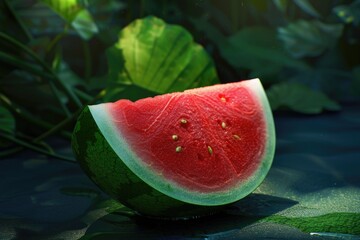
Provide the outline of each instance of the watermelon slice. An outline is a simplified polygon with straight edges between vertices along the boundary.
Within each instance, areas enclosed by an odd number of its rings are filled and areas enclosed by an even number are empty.
[[[211,213],[225,205],[232,203],[248,195],[262,182],[270,168],[274,154],[275,144],[275,131],[270,107],[259,79],[255,79],[235,83],[223,84],[200,88],[143,99],[133,102],[125,100],[86,107],[79,118],[73,134],[73,150],[80,164],[94,182],[107,193],[125,205],[142,214],[155,217],[186,217]]]

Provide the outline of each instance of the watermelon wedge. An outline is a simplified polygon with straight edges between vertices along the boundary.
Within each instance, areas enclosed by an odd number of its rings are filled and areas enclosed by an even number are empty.
[[[80,115],[73,134],[72,145],[75,154],[82,167],[92,180],[104,191],[125,205],[141,214],[154,217],[186,217],[209,214],[227,204],[235,202],[251,193],[262,182],[270,168],[275,150],[275,132],[271,109],[259,79],[254,79],[235,83],[223,84],[188,90],[184,92],[167,94],[135,101],[123,100],[86,107]]]

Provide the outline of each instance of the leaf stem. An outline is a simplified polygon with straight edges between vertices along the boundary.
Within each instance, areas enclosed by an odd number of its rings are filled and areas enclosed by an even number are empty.
[[[56,35],[51,41],[46,49],[47,54],[48,53],[52,51],[52,50],[65,35],[66,37],[67,32],[65,29],[64,31]]]
[[[84,72],[85,81],[88,83],[91,75],[92,70],[91,53],[90,49],[89,44],[87,41],[83,41],[83,42],[84,64],[85,71]]]
[[[53,127],[33,140],[35,142],[41,141],[42,140],[54,134],[60,130],[68,124],[76,119],[82,110],[82,108],[80,108],[74,113],[73,113],[71,117],[65,119]],[[89,101],[86,105],[94,103],[105,95],[105,91],[104,90],[99,93],[99,94]]]
[[[68,118],[67,118],[44,133],[39,136],[32,141],[37,142],[38,142],[54,134],[60,130],[65,126],[74,120],[78,115],[82,109],[78,109],[77,111]]]
[[[22,59],[19,58],[12,55],[8,54],[4,52],[0,52],[0,60],[1,60],[8,63],[12,65],[20,68],[24,70],[35,74],[39,76],[48,78],[51,77],[49,74],[45,73],[39,68],[35,65],[22,60]]]
[[[6,0],[4,2],[6,6],[13,16],[17,22],[20,26],[21,29],[24,33],[28,39],[28,40],[32,40],[33,38],[32,36],[23,23],[20,19],[19,17],[14,10],[12,6],[9,2],[10,1]]]
[[[22,149],[23,151],[23,147],[16,147],[6,150],[1,150],[0,155],[1,158],[14,154],[21,151]]]
[[[74,91],[76,94],[87,102],[92,101],[93,97],[87,93],[79,89],[74,88]]]
[[[64,161],[74,163],[76,163],[76,161],[72,158],[54,153],[49,152],[38,147],[21,140],[6,134],[0,132],[0,137],[19,145],[20,146],[27,148],[36,152],[38,152],[58,159]]]
[[[6,96],[2,94],[0,94],[0,102],[4,104],[9,109],[14,113],[18,115],[27,121],[40,127],[46,129],[51,129],[53,126],[53,124],[47,122],[36,118],[30,113],[23,109],[19,106],[15,105],[14,103],[10,102]],[[66,131],[63,131],[61,132],[62,136],[69,138],[71,137],[71,133],[70,133]]]

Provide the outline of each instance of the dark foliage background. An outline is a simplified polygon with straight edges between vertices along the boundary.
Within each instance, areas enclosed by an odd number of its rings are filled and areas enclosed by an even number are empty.
[[[236,0],[221,1],[215,0],[180,1],[148,0],[137,1],[103,0],[5,0],[0,3],[0,129],[1,158],[27,148],[69,161],[69,157],[57,155],[47,143],[48,137],[57,134],[69,139],[75,119],[84,105],[123,98],[137,99],[166,92],[159,85],[158,89],[150,88],[145,84],[134,84],[129,87],[128,82],[111,77],[112,72],[121,73],[127,56],[106,54],[120,40],[119,35],[124,27],[135,20],[151,15],[163,19],[166,23],[181,25],[191,34],[196,42],[201,44],[210,56],[209,60],[204,59],[194,65],[200,67],[208,61],[215,63],[214,81],[232,82],[250,78],[259,77],[266,89],[273,111],[290,110],[305,114],[315,114],[325,111],[339,111],[342,104],[358,103],[360,94],[360,1],[338,0],[311,1],[307,0],[240,1]],[[189,85],[184,88],[210,84],[212,81]],[[184,90],[180,86],[170,91]]]

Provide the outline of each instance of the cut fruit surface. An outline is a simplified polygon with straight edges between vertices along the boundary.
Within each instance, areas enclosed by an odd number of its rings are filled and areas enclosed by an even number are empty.
[[[118,160],[127,167],[129,171],[155,190],[169,197],[185,203],[207,206],[213,206],[222,205],[237,201],[252,192],[264,179],[271,165],[275,147],[275,131],[271,111],[266,96],[259,80],[254,79],[235,83],[218,85],[189,90],[181,93],[174,93],[143,99],[133,102],[126,100],[120,100],[116,102],[89,106],[89,111],[99,130],[118,158],[115,163],[111,163],[111,167],[115,172]],[[100,186],[104,185],[91,168],[91,159],[85,159],[95,182]]]

